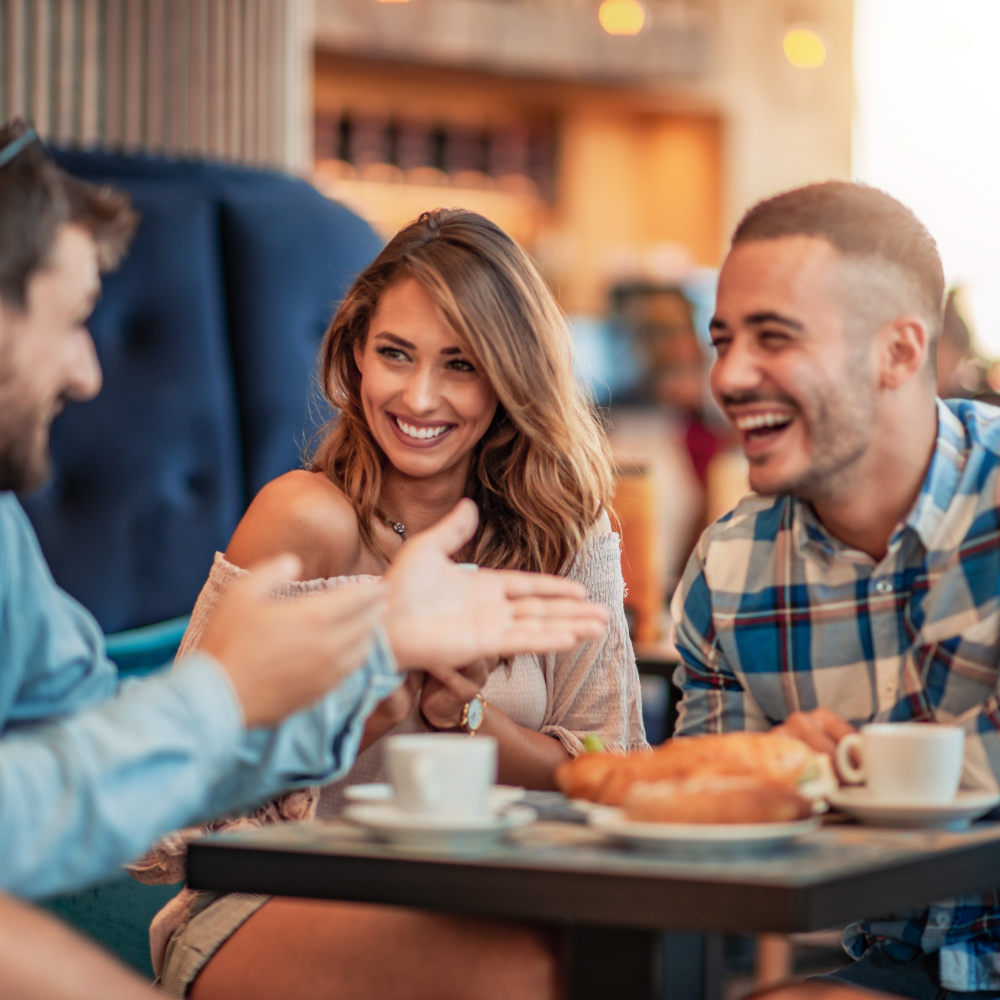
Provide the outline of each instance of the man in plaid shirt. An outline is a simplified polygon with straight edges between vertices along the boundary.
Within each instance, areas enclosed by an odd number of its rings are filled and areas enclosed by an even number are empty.
[[[784,193],[753,208],[739,225],[721,273],[712,331],[717,354],[711,377],[714,395],[732,423],[748,458],[752,493],[702,535],[672,604],[682,661],[675,679],[684,692],[677,735],[778,728],[831,755],[839,739],[866,721],[924,720],[960,724],[967,731],[964,785],[997,790],[1000,771],[1000,707],[997,688],[1000,639],[1000,410],[969,401],[936,401],[934,349],[940,331],[944,278],[934,240],[908,209],[874,188],[832,182]],[[950,993],[1000,995],[1000,899],[993,893],[944,901],[920,910],[853,925],[845,931],[845,947],[859,961],[836,975],[858,985],[926,1000]]]

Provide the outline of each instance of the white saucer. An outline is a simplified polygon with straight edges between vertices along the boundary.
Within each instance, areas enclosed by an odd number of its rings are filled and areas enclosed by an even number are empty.
[[[370,783],[349,786],[344,789],[344,796],[350,801],[360,803],[394,803],[394,791],[390,783]],[[493,785],[489,792],[489,806],[491,811],[496,812],[511,804],[524,798],[525,792],[524,787],[504,785]]]
[[[607,807],[594,807],[587,812],[588,823],[597,830],[640,849],[700,856],[725,854],[729,856],[769,851],[788,844],[818,829],[822,821],[820,816],[786,823],[718,824],[649,823],[627,820],[620,809]]]
[[[903,802],[889,802],[874,799],[866,787],[845,787],[829,793],[827,797],[832,806],[865,824],[888,827],[908,827],[946,829],[958,830],[967,827],[971,821],[985,814],[1000,803],[1000,793],[960,790],[952,802],[943,804],[934,804]]]
[[[535,810],[524,806],[513,805],[495,814],[478,817],[426,816],[404,812],[391,803],[382,802],[351,805],[344,811],[344,817],[362,827],[374,838],[404,849],[426,853],[447,854],[480,851],[494,845],[506,832],[534,821],[537,816]]]

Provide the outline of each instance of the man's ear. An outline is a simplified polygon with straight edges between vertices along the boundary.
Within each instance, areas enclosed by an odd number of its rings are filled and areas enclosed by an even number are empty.
[[[899,388],[921,371],[925,365],[930,347],[929,332],[925,321],[917,315],[906,315],[884,325],[877,334],[880,386],[889,389]]]

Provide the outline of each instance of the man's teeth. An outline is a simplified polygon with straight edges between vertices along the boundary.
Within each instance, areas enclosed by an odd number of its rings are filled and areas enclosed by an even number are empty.
[[[449,425],[443,425],[432,428],[418,428],[410,425],[396,417],[397,424],[404,434],[411,437],[422,440],[436,438],[449,429]]]
[[[748,431],[768,427],[783,426],[791,422],[792,417],[788,414],[782,413],[762,413],[737,418],[735,422],[737,428],[742,431]]]

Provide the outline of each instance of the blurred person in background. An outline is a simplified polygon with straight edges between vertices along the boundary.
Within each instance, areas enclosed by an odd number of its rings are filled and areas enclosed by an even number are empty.
[[[709,522],[731,508],[747,489],[745,461],[730,430],[711,397],[708,381],[709,357],[694,324],[693,306],[680,287],[648,281],[636,281],[615,285],[610,294],[612,328],[630,343],[641,377],[625,402],[614,404],[610,412],[611,438],[621,472],[615,501],[623,522],[624,565],[628,592],[627,603],[635,641],[655,642],[669,635],[670,623],[666,605],[699,534]]]
[[[716,411],[708,390],[709,359],[695,328],[691,304],[680,288],[644,283],[617,285],[611,292],[612,314],[615,324],[627,334],[632,342],[642,374],[633,394],[635,403],[658,403],[676,420],[695,475],[704,488],[710,461],[721,448],[733,443],[732,434],[722,420],[711,416]]]
[[[604,636],[558,655],[475,660],[450,682],[416,675],[369,718],[357,763],[343,781],[312,793],[289,795],[248,818],[253,823],[336,813],[346,784],[385,781],[382,736],[394,732],[473,732],[497,739],[500,782],[552,790],[556,766],[582,750],[584,737],[593,733],[613,752],[645,749],[638,676],[624,616],[619,543],[608,516],[613,480],[607,440],[572,370],[567,323],[526,253],[495,224],[470,211],[438,209],[401,230],[355,281],[331,323],[322,352],[322,386],[337,416],[307,470],[287,473],[261,490],[212,570],[195,608],[181,651],[198,648],[220,602],[253,563],[284,550],[301,556],[307,581],[288,589],[289,596],[336,590],[359,579],[374,580],[406,552],[415,533],[432,527],[463,497],[471,497],[481,511],[478,530],[456,558],[480,566],[558,573],[585,586],[592,601],[607,609],[611,624]],[[440,916],[397,908],[231,894],[222,897],[186,890],[157,915],[152,926],[153,959],[169,992],[205,1000],[286,996],[410,998],[550,997],[557,988],[552,947],[542,931],[497,922]],[[198,830],[168,838],[133,870],[141,880],[176,881],[183,877],[185,844]],[[393,941],[392,963],[386,963],[385,941]]]
[[[958,308],[958,289],[950,289],[947,295],[944,309],[942,328],[936,351],[936,365],[937,395],[943,399],[974,396],[978,380],[970,385],[967,364],[974,356],[970,331]]]
[[[402,683],[401,671],[419,665],[451,684],[454,666],[471,658],[575,646],[581,639],[603,634],[605,614],[583,602],[583,588],[558,578],[514,573],[467,574],[447,558],[475,531],[476,512],[465,504],[412,544],[380,583],[353,587],[290,604],[272,600],[274,589],[293,580],[301,566],[296,556],[279,555],[242,579],[220,603],[198,651],[182,657],[171,674],[118,686],[117,670],[105,655],[103,635],[94,617],[53,582],[29,522],[12,491],[35,490],[49,477],[49,426],[66,403],[95,397],[103,378],[86,324],[100,291],[100,270],[114,267],[127,248],[138,219],[125,194],[81,183],[58,169],[23,122],[0,128],[0,780],[0,888],[32,898],[73,890],[105,878],[170,828],[248,807],[290,786],[334,777],[350,766],[369,711]],[[148,995],[140,980],[50,918],[14,900],[0,898],[0,981],[4,998],[133,997]]]

